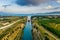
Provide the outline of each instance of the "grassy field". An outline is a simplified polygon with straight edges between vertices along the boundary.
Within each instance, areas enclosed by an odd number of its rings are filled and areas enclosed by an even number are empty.
[[[5,26],[14,22],[18,20],[23,18],[24,17],[12,16],[0,16],[0,27]]]
[[[38,21],[40,22],[39,25],[41,25],[45,28],[53,33],[59,37],[60,37],[60,20],[59,22],[60,18],[55,19],[54,18],[47,20],[43,20],[43,19]],[[48,19],[48,18],[47,17],[47,19]]]
[[[16,17],[20,19],[16,19],[17,22],[17,20],[21,20],[16,23],[12,25],[11,26],[11,27],[5,29],[1,29],[0,32],[0,40],[21,40],[23,34],[23,30],[25,26],[26,20],[27,20],[26,17]],[[14,16],[13,18],[15,18]]]
[[[38,27],[38,28],[43,35],[43,36],[46,36],[45,38],[47,37],[47,38],[49,38],[50,40],[56,40],[53,37],[50,36],[50,34],[47,32],[50,31],[51,33],[52,34],[55,35],[57,37],[60,38],[60,18],[57,16],[56,18],[55,16],[51,16],[49,17],[49,16],[34,16],[34,17],[32,17],[32,23],[35,24],[36,27]],[[36,26],[36,24],[35,23],[37,23],[39,25],[39,27],[38,26]],[[45,30],[45,29],[47,29]],[[46,36],[47,35],[47,36]]]

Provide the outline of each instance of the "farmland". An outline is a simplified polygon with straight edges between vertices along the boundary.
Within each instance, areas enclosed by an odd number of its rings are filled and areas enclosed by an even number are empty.
[[[59,16],[35,16],[35,17],[32,17],[32,23],[33,23],[33,31],[35,29],[37,30],[37,33],[39,32],[41,32],[40,34],[44,37],[44,39],[46,39],[46,40],[60,40],[59,38],[60,38],[60,17]],[[36,36],[37,37],[37,39],[40,37]],[[34,34],[34,33],[33,33]],[[36,35],[37,35],[37,34]],[[33,35],[34,36],[34,35]]]
[[[3,26],[5,26],[19,19],[21,17],[17,17],[9,16],[0,16],[0,27]]]
[[[22,39],[23,31],[23,30],[25,26],[26,22],[27,18],[26,20],[27,17],[14,17],[8,16],[10,17],[1,17],[1,21],[0,19],[1,23],[4,22],[2,23],[6,22],[4,23],[8,22],[10,23],[6,25],[2,25],[1,29],[0,27],[0,40],[21,40]]]

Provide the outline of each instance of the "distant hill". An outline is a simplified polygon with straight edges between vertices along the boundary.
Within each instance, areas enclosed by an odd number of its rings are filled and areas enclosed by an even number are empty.
[[[60,12],[51,12],[48,14],[60,14]]]
[[[37,13],[34,15],[60,15],[60,12],[48,12],[46,13]]]
[[[23,13],[19,14],[10,13],[0,12],[0,16],[25,16],[34,15],[32,14],[21,14]]]
[[[18,14],[10,13],[0,12],[0,16],[30,16],[41,15],[60,15],[60,12],[55,12],[43,13],[39,13],[27,14]]]
[[[53,12],[41,13],[42,14],[60,14],[59,10],[58,12]],[[38,14],[40,14],[39,12]]]
[[[3,13],[5,12],[0,12],[0,16],[8,16],[13,14]]]

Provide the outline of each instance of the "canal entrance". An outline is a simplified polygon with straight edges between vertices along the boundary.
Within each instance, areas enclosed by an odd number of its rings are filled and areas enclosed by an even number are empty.
[[[32,40],[32,34],[31,30],[32,30],[31,20],[31,16],[28,16],[26,25],[24,29],[23,37],[22,40]]]

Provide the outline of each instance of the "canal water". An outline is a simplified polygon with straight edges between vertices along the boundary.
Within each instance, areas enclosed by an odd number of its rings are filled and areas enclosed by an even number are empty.
[[[32,27],[31,22],[31,17],[29,15],[27,21],[25,28],[24,29],[23,37],[22,40],[32,40],[32,31],[31,33]],[[28,21],[29,19],[30,21]]]

